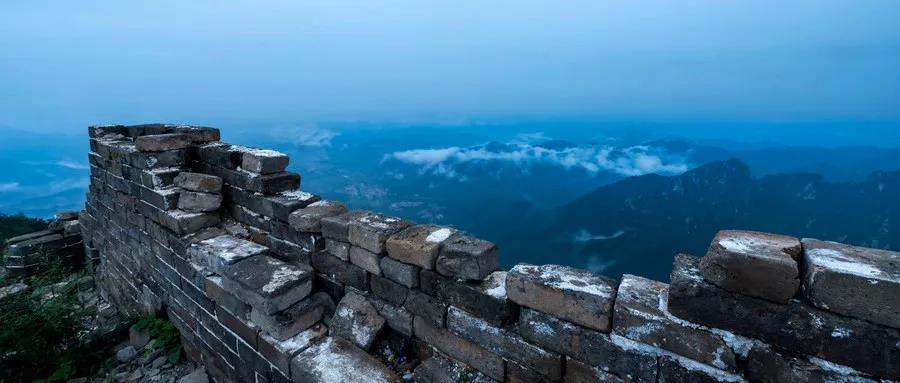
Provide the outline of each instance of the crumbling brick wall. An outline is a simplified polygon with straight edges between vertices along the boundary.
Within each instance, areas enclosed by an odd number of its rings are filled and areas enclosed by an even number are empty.
[[[104,294],[122,311],[131,313],[165,311],[179,329],[190,357],[203,361],[217,381],[268,382],[494,381],[505,382],[771,382],[900,380],[900,254],[756,232],[722,231],[703,258],[676,256],[670,285],[627,274],[619,281],[583,270],[555,265],[518,265],[508,271],[497,271],[498,249],[494,244],[448,227],[423,225],[373,212],[348,210],[344,205],[299,190],[301,176],[286,170],[289,159],[281,153],[224,144],[214,128],[156,125],[90,127],[91,185],[81,220],[85,245],[100,256],[99,277]]]
[[[80,225],[77,219],[79,213],[71,211],[63,211],[57,213],[46,229],[10,238],[5,241],[4,248],[3,266],[8,274],[13,277],[24,277],[31,276],[45,270],[52,265],[69,266],[79,267],[85,264],[85,249],[80,232]],[[98,255],[94,253],[89,255],[89,265],[93,265]]]

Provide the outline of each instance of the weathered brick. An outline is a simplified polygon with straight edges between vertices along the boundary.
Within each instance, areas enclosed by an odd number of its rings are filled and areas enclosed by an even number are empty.
[[[326,217],[330,217],[339,215],[344,213],[348,210],[344,204],[334,201],[318,201],[310,204],[291,213],[289,217],[289,222],[291,226],[300,231],[305,232],[318,232],[322,231],[321,226],[321,220]]]
[[[433,326],[428,320],[415,316],[413,326],[415,336],[449,356],[473,367],[493,379],[503,381],[505,374],[504,362],[501,357],[486,350],[478,345],[447,330]]]
[[[408,337],[413,336],[413,314],[402,307],[399,307],[387,301],[375,298],[369,297],[368,300],[378,312],[385,320],[387,325],[392,329]]]
[[[576,359],[607,372],[636,381],[655,382],[657,370],[657,355],[653,352],[646,352],[630,345],[639,343],[628,340],[624,342],[616,342],[610,335],[574,324],[535,310],[523,309],[518,328],[519,334],[530,342],[545,348]]]
[[[222,278],[219,276],[208,276],[206,279],[205,290],[208,297],[214,301],[220,306],[231,312],[233,314],[240,317],[245,318],[249,315],[250,309],[249,305],[239,299],[235,296],[224,289],[222,282]]]
[[[404,307],[414,315],[430,322],[433,326],[440,327],[445,327],[445,321],[447,309],[447,304],[427,294],[414,290],[410,290],[406,301]]]
[[[701,260],[700,267],[701,273],[706,280],[726,290],[769,300],[778,303],[787,303],[795,294],[800,284],[797,261],[801,251],[801,244],[797,238],[787,236],[748,231],[723,230],[719,232],[713,240],[705,257]]]
[[[614,324],[614,333],[639,342],[648,344],[724,370],[738,371],[737,357],[721,336],[697,325],[677,318],[667,312],[667,304],[668,286],[663,283],[627,274],[622,277],[615,303]]]
[[[255,149],[245,148],[243,151],[241,168],[247,171],[264,174],[277,173],[285,170],[289,162],[289,157],[282,153],[273,150]]]
[[[300,353],[291,361],[291,372],[294,382],[335,382],[342,381],[351,382],[396,383],[400,381],[398,377],[379,361],[345,340],[333,336],[329,336]]]
[[[447,328],[458,335],[471,341],[476,342],[491,351],[503,357],[520,363],[539,372],[549,379],[558,380],[562,377],[562,363],[561,356],[533,345],[527,342],[515,333],[502,328],[495,327],[489,323],[469,314],[458,308],[451,306],[448,311],[447,322]]]
[[[350,245],[349,254],[349,261],[353,264],[362,268],[374,275],[381,275],[380,259],[384,256],[380,255],[359,247]]]
[[[344,261],[349,261],[350,244],[348,243],[326,238],[325,243],[325,247],[328,253]]]
[[[324,217],[320,221],[322,233],[324,237],[349,244],[349,228],[351,221],[353,221],[364,216],[371,214],[370,212],[357,210],[348,212],[334,216]]]
[[[389,302],[397,306],[402,306],[406,299],[409,292],[409,289],[401,285],[386,278],[373,275],[370,278],[370,284],[372,293],[377,297]]]
[[[616,376],[597,367],[592,367],[570,357],[566,357],[566,373],[563,380],[566,383],[626,383],[626,381]]]
[[[294,356],[311,346],[326,336],[328,330],[324,325],[316,324],[296,334],[289,338],[280,340],[263,333],[260,337],[258,349],[260,354],[282,372],[285,374],[290,374],[290,363]]]
[[[491,383],[495,381],[473,369],[436,354],[420,363],[413,372],[413,381],[418,382],[441,383],[455,383],[460,382],[483,383]]]
[[[311,259],[311,264],[318,272],[323,274],[334,280],[363,291],[368,290],[368,272],[359,267],[343,261],[323,251],[312,254]]]
[[[419,272],[420,268],[414,265],[402,263],[389,257],[382,257],[380,261],[381,270],[384,276],[389,279],[409,288],[413,288],[418,286],[419,278]]]
[[[436,272],[449,277],[466,280],[481,280],[497,269],[499,254],[496,244],[466,235],[454,235],[442,243],[435,265]]]
[[[616,292],[615,281],[601,275],[565,266],[551,265],[536,266],[525,264],[519,264],[510,271],[507,277],[506,289],[510,300],[524,306],[553,314],[563,319],[604,332],[609,332],[613,304]]]
[[[385,249],[385,242],[388,237],[402,230],[411,224],[410,222],[397,218],[375,213],[371,213],[357,218],[350,221],[348,231],[348,239],[351,244],[377,254],[383,253]]]
[[[803,243],[805,253],[804,260],[803,292],[814,306],[830,311],[900,329],[900,252],[896,252],[858,247],[804,238]]]
[[[353,292],[347,292],[343,298],[338,304],[333,317],[330,322],[330,334],[341,337],[350,341],[360,348],[368,350],[374,342],[377,336],[385,324],[385,320],[365,297]]]
[[[506,295],[505,284],[507,272],[496,272],[480,283],[467,283],[448,279],[432,271],[423,269],[420,273],[420,287],[421,291],[449,304],[462,308],[496,325],[501,325],[515,321],[518,314],[518,308]]]
[[[203,213],[199,212],[188,212],[177,210],[164,211],[154,208],[159,215],[159,223],[171,230],[179,234],[185,234],[195,232],[201,229],[216,225],[220,222],[220,218],[218,214],[207,212]]]
[[[263,255],[268,253],[268,248],[249,241],[228,235],[221,235],[209,239],[201,240],[199,242],[192,244],[188,251],[188,255],[199,264],[208,267],[213,271],[217,273],[222,274],[226,267],[247,258],[258,255]]]
[[[218,194],[196,192],[192,191],[180,191],[178,199],[178,208],[185,211],[192,212],[211,212],[216,210],[222,205],[222,196]]]
[[[747,381],[743,377],[714,369],[707,366],[688,359],[669,356],[661,356],[659,359],[659,374],[657,382],[662,383],[677,383],[686,382],[709,383],[721,383],[725,382],[742,383]]]
[[[858,375],[855,371],[847,367],[838,365],[816,358],[799,358],[783,354],[770,347],[761,345],[755,347],[750,351],[746,368],[746,377],[753,382],[773,382],[777,383],[800,382],[814,382],[818,383],[833,382],[844,382],[875,383],[875,381]]]
[[[243,300],[255,309],[267,314],[271,314],[288,308],[308,295],[311,289],[313,271],[309,266],[301,264],[292,265],[264,255],[257,255],[228,266],[222,271],[223,283],[226,290]]]
[[[167,134],[148,135],[137,137],[134,142],[137,149],[142,152],[157,152],[187,148],[192,142],[191,137],[185,134],[173,133],[169,133]]]
[[[887,327],[821,310],[795,298],[785,306],[761,299],[729,292],[707,282],[700,275],[698,258],[680,255],[675,258],[668,298],[668,308],[672,314],[686,320],[711,327],[725,329],[747,337],[759,339],[773,345],[801,353],[812,355],[868,373],[891,379],[900,378],[900,348],[895,347],[900,341],[900,331]],[[858,352],[858,350],[878,350],[873,352]]]
[[[453,229],[434,225],[416,225],[407,228],[393,235],[387,239],[385,246],[389,256],[401,262],[415,265],[429,270],[434,269],[436,260],[440,251],[441,244],[457,232]]]
[[[330,304],[333,308],[334,304],[328,295],[320,292],[312,295],[306,298],[284,310],[272,314],[268,314],[259,310],[253,309],[250,315],[251,320],[261,328],[266,334],[275,339],[281,341],[291,337],[309,328],[321,320],[326,309]]]
[[[220,193],[222,188],[223,183],[221,178],[216,176],[199,173],[187,172],[179,172],[173,179],[173,184],[185,190],[206,193]]]

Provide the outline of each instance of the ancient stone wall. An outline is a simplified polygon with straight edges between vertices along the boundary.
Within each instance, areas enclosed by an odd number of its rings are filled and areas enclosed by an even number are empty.
[[[424,225],[372,212],[348,210],[343,204],[299,190],[300,175],[285,170],[289,159],[281,153],[220,143],[217,129],[171,125],[90,127],[91,185],[80,221],[87,250],[100,253],[99,280],[105,294],[120,310],[131,313],[165,311],[180,330],[189,356],[203,362],[219,382],[373,382],[411,380],[422,382],[721,382],[874,381],[900,378],[900,254],[764,233],[723,231],[714,240],[706,257],[677,256],[670,285],[627,274],[620,281],[565,266],[520,264],[508,271],[497,271],[498,249],[494,244],[448,227]]]
[[[78,212],[64,211],[57,214],[47,229],[14,237],[5,241],[5,253],[3,259],[3,266],[9,275],[15,277],[30,276],[53,264],[78,266],[84,265],[85,248],[80,233],[80,226],[77,220]],[[98,261],[96,253],[90,255],[92,261]]]

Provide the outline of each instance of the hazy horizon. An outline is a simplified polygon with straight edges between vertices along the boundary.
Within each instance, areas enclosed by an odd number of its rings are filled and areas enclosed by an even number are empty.
[[[539,2],[370,2],[359,4],[340,2],[159,2],[140,4],[95,0],[76,3],[7,1],[0,4],[0,84],[0,127],[43,132],[73,131],[94,123],[186,122],[231,128],[255,124],[281,125],[355,121],[436,124],[535,121],[595,121],[637,125],[657,123],[687,129],[696,124],[742,125],[752,138],[755,125],[817,125],[837,143],[859,124],[877,123],[884,130],[900,130],[900,29],[894,27],[900,3],[885,1],[846,2],[826,1],[727,3],[706,1],[623,4],[580,2],[550,8]],[[885,143],[871,132],[869,142]]]

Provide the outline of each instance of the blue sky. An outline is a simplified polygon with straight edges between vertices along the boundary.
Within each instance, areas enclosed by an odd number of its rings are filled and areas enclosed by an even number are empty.
[[[209,124],[331,120],[438,121],[533,119],[594,119],[605,120],[791,122],[878,121],[896,127],[900,117],[900,1],[747,1],[535,2],[531,1],[441,2],[145,1],[33,1],[5,0],[0,5],[0,126],[39,131],[81,130],[90,123],[167,121]]]

